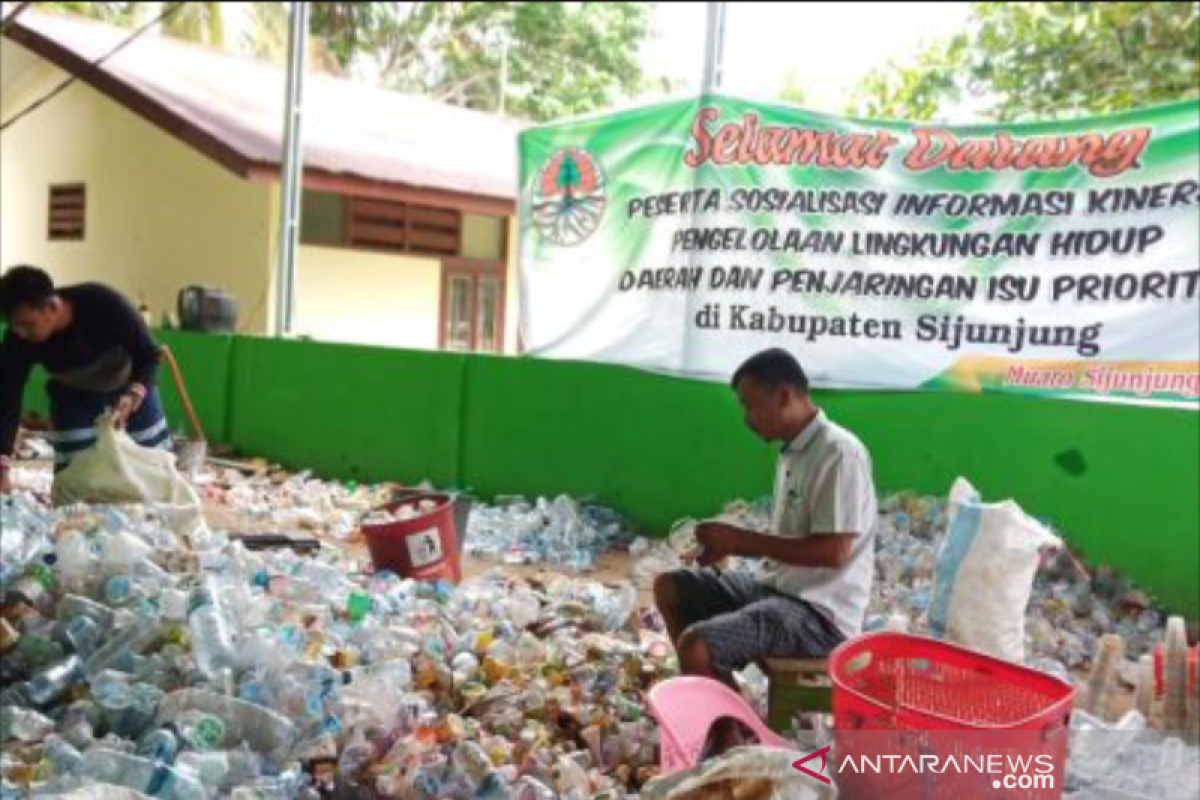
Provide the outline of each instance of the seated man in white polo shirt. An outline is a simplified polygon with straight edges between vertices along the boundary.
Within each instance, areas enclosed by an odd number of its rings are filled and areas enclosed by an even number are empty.
[[[696,536],[702,548],[697,568],[661,574],[655,581],[655,597],[685,674],[714,678],[732,684],[732,672],[768,657],[823,658],[843,640],[860,634],[873,580],[877,505],[869,453],[855,436],[827,419],[810,398],[807,378],[799,363],[786,351],[771,348],[750,358],[735,373],[731,382],[744,409],[746,425],[763,440],[784,443],[778,462],[771,524],[768,533],[758,533],[715,521],[697,525]],[[727,556],[765,559],[758,576],[719,571],[712,566]]]

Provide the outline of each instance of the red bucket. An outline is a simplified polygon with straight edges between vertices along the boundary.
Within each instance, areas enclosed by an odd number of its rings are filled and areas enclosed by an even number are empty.
[[[379,524],[362,523],[361,527],[376,571],[390,570],[402,577],[427,582],[446,581],[456,583],[461,580],[461,566],[456,541],[453,498],[445,494],[425,493],[406,497],[379,510],[395,515],[407,507],[418,514],[412,518]],[[421,513],[421,506],[433,503],[433,509]]]

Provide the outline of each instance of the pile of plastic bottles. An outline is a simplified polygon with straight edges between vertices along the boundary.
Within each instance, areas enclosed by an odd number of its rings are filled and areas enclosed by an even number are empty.
[[[638,630],[638,592],[563,578],[541,586],[515,582],[496,572],[461,587],[416,584],[389,573],[361,574],[358,565],[336,557],[308,558],[285,551],[252,552],[208,531],[183,530],[168,515],[146,508],[84,507],[50,510],[25,493],[4,498],[0,621],[0,720],[2,797],[46,796],[105,783],[175,800],[311,798],[337,791],[360,797],[553,799],[626,798],[652,776],[657,760],[657,733],[645,715],[644,692],[673,669],[670,648],[660,636]]]
[[[1200,795],[1200,747],[1188,746],[1180,736],[1169,736],[1147,725],[1146,717],[1136,709],[1124,715],[1118,722],[1109,724],[1085,712],[1077,711],[1072,716],[1071,749],[1067,764],[1067,781],[1065,796],[1078,800],[1109,798],[1153,798],[1157,800],[1193,800]]]
[[[1101,635],[1116,633],[1124,640],[1126,657],[1134,661],[1157,645],[1161,638],[1167,615],[1145,594],[1137,591],[1112,569],[1087,567],[1068,550],[1059,550],[1043,563],[1036,575],[1026,618],[1026,652],[1029,663],[1064,677],[1072,671],[1091,666]],[[946,530],[947,518],[944,499],[899,493],[881,501],[876,587],[867,623],[867,629],[895,628],[922,632],[933,589],[938,550]]]
[[[567,496],[559,496],[554,499],[540,498],[533,502],[519,497],[499,499],[496,505],[475,505],[471,510],[465,544],[467,554],[485,557],[506,564],[542,564],[580,571],[592,570],[600,553],[627,549],[634,536],[633,527],[628,520],[609,508],[593,504],[582,504]]]
[[[634,582],[614,588],[564,577],[541,585],[515,581],[498,570],[460,587],[411,583],[326,551],[316,559],[281,551],[253,552],[166,509],[100,507],[48,508],[27,491],[4,498],[0,555],[0,799],[60,794],[79,787],[113,785],[158,797],[311,800],[319,795],[516,800],[618,800],[638,791],[657,765],[657,734],[645,711],[645,691],[675,667],[654,613],[642,614],[635,585],[683,564],[695,549],[694,520],[682,520],[664,542],[634,541],[633,527],[613,511],[562,497],[474,506],[469,524],[466,551],[505,563],[539,563],[573,571],[589,569],[601,552],[629,548]],[[1150,650],[1161,637],[1166,615],[1113,572],[1082,565],[1062,552],[1040,569],[1026,618],[1030,663],[1064,676],[1089,664],[1143,691]],[[210,473],[200,479],[207,502],[269,532],[312,530],[350,539],[366,513],[385,504],[392,488],[327,483],[302,475],[248,478]],[[875,590],[865,628],[923,631],[946,517],[942,499],[899,494],[882,500]],[[1195,788],[1167,773],[1193,764],[1198,751],[1130,717],[1115,722],[1089,705],[1077,718],[1069,789],[1122,792],[1132,771],[1155,772],[1155,797]],[[749,528],[766,528],[767,502],[730,504],[722,516]],[[747,693],[761,705],[767,691],[763,675],[750,671],[741,677]],[[18,470],[18,485],[37,487],[44,476]],[[1115,729],[1120,748],[1093,744]],[[731,568],[755,569],[744,559]]]
[[[308,531],[338,541],[350,540],[357,534],[363,513],[382,507],[390,498],[394,486],[388,484],[372,485],[319,480],[307,472],[293,474],[262,472],[251,477],[231,468],[204,471],[196,477],[197,487],[214,522],[246,534]]]

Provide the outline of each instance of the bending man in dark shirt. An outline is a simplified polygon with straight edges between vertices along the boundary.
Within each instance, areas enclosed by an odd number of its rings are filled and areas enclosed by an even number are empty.
[[[124,425],[135,442],[148,447],[167,447],[169,433],[154,384],[159,352],[139,314],[123,296],[104,285],[88,283],[56,289],[46,272],[30,266],[17,266],[0,276],[0,312],[9,327],[0,349],[0,455],[2,490],[9,490],[11,457],[19,424],[24,388],[33,365],[41,364],[51,376],[47,385],[53,429],[51,436],[56,452],[56,472],[66,466],[74,455],[95,444],[95,420],[106,408],[114,408],[117,425]]]

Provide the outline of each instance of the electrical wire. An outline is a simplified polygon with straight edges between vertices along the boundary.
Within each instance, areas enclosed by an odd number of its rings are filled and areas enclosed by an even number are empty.
[[[181,2],[169,3],[158,16],[138,28],[116,46],[97,59],[89,63],[80,74],[86,74],[97,69],[106,61],[131,44],[152,28],[161,23],[182,8],[185,4]],[[0,132],[5,131],[14,124],[45,105],[79,79],[79,74],[71,76],[41,98],[35,101],[0,125]]]

